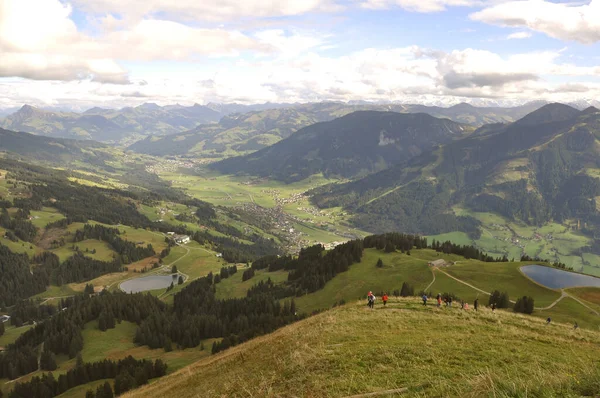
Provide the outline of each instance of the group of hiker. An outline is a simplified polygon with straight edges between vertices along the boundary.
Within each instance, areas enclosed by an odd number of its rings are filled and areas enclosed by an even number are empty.
[[[451,296],[444,297],[439,293],[436,298],[437,302],[437,307],[441,307],[443,301],[445,306],[452,307],[453,300]],[[370,290],[367,296],[368,303],[368,307],[372,309],[375,305],[376,297]],[[384,292],[381,298],[384,306],[386,306],[389,296]],[[469,310],[469,304],[461,300],[461,309]],[[423,294],[422,299],[423,305],[427,305],[428,297],[426,294]],[[479,304],[478,302],[478,298],[476,298],[473,305],[475,311],[478,311]],[[491,306],[493,312],[495,309],[497,305],[493,304]]]
[[[441,293],[438,293],[436,297],[437,303],[437,308],[441,307],[442,301],[446,307],[452,307],[453,298],[449,295],[444,298]],[[369,291],[367,298],[369,308],[373,309],[375,304],[376,298],[372,291]],[[461,300],[461,309],[465,310],[469,310],[469,304]],[[423,294],[421,298],[424,306],[428,305],[427,304],[428,298],[427,294]],[[478,312],[479,305],[478,298],[474,300],[473,306],[474,310]],[[387,293],[383,293],[382,298],[383,305],[386,306],[388,299]],[[492,312],[495,312],[496,304],[492,303],[490,306]],[[546,325],[551,324],[551,319],[549,316],[546,321]],[[573,329],[578,329],[578,325],[576,321]]]

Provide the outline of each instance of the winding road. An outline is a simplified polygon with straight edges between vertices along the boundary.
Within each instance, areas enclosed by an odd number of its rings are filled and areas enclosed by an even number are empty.
[[[569,297],[580,303],[582,305],[595,314],[600,316],[600,313],[587,305],[579,299],[568,293],[563,289],[561,289],[561,296],[547,307],[535,307],[536,310],[548,310],[552,308],[556,305],[563,299],[566,297]],[[426,289],[426,291],[432,286],[435,281],[435,274],[434,270],[438,271],[460,283],[465,285],[479,292],[487,295],[491,295],[491,293],[481,289],[452,275],[441,269],[437,267],[433,267],[432,271],[434,275],[434,279]],[[509,301],[514,304],[515,303],[514,299]]]

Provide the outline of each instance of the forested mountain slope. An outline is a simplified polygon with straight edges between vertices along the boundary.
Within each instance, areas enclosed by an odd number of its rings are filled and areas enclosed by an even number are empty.
[[[488,211],[535,225],[551,220],[560,221],[570,218],[578,218],[585,222],[587,233],[596,234],[600,223],[596,200],[600,193],[600,113],[594,107],[581,112],[565,105],[551,104],[510,125],[495,125],[482,135],[478,134],[446,145],[433,151],[358,181],[338,186],[330,186],[314,191],[313,201],[322,207],[343,206],[355,214],[353,223],[370,231],[399,230],[432,234],[458,230],[476,233],[476,222],[472,219],[454,216],[452,206],[461,205],[479,211]]]
[[[98,159],[106,159],[111,158],[106,145],[93,141],[89,141],[43,137],[21,132],[17,132],[6,130],[0,128],[0,152],[8,153],[10,156],[19,155],[26,158],[30,158],[39,161],[45,161],[59,163],[66,163],[76,160],[90,161],[92,163],[97,162]]]
[[[439,144],[446,143],[470,133],[473,128],[444,119],[438,119],[426,114],[402,114],[391,112],[359,111],[329,122],[320,123],[301,129],[288,138],[274,145],[249,155],[225,160],[209,166],[223,173],[244,173],[252,175],[267,176],[287,182],[301,180],[313,174],[322,172],[326,176],[339,176],[347,178],[363,175],[382,170],[394,164],[404,161],[429,150]]]

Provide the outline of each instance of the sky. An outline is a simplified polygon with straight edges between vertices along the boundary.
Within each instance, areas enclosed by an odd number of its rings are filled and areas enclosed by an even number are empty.
[[[79,111],[95,106],[113,107],[134,106],[146,102],[169,104],[240,103],[342,101],[387,101],[449,105],[464,101],[476,104],[516,104],[532,100],[565,101],[600,99],[600,0],[583,1],[423,0],[4,0],[0,0],[0,110],[28,104],[46,107],[68,107]]]

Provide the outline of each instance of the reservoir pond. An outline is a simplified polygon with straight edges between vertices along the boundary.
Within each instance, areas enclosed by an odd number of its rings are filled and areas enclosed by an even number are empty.
[[[174,276],[170,275],[154,275],[128,280],[124,282],[119,286],[121,290],[127,293],[135,293],[153,290],[161,289],[165,289],[171,285],[171,283],[177,284],[177,275]]]
[[[576,287],[600,287],[600,278],[566,271],[549,267],[537,265],[529,265],[519,268],[524,274],[537,283],[552,289],[558,289]]]

